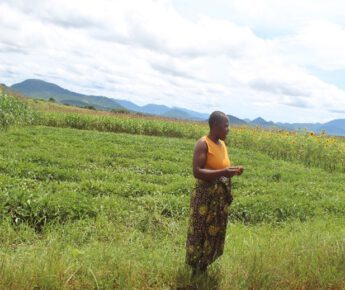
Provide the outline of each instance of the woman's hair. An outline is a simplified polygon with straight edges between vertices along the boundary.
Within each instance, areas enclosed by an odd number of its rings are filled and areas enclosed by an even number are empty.
[[[209,117],[208,121],[210,129],[213,128],[214,125],[218,123],[225,118],[228,118],[226,114],[220,111],[214,111],[214,113],[213,111]]]

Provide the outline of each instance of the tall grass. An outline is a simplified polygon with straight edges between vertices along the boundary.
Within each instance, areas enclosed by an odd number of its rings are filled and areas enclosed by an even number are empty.
[[[40,118],[37,120],[38,124],[56,127],[67,127],[79,129],[94,130],[109,132],[114,132],[134,134],[160,136],[190,138],[195,138],[200,137],[207,132],[207,128],[202,124],[177,121],[170,121],[152,118],[140,118],[128,116],[122,116],[119,114],[101,116],[96,114],[94,115],[73,113],[53,112],[45,113],[47,112],[41,114]]]
[[[5,289],[202,289],[206,290],[257,289],[345,289],[345,247],[343,242],[344,224],[342,220],[332,219],[320,219],[306,223],[293,223],[281,228],[274,228],[269,225],[247,227],[240,224],[231,224],[228,229],[224,255],[209,268],[207,275],[191,280],[189,268],[184,265],[184,248],[186,223],[172,220],[169,222],[170,230],[162,230],[157,223],[154,232],[147,234],[132,228],[117,224],[100,216],[94,221],[85,220],[67,224],[63,227],[51,226],[46,228],[44,232],[38,235],[25,225],[15,230],[5,221],[0,222],[1,238],[0,288]]]
[[[26,105],[21,101],[12,96],[6,94],[0,89],[0,129],[6,129],[12,125],[20,125],[33,124],[35,119],[37,118],[37,113]]]

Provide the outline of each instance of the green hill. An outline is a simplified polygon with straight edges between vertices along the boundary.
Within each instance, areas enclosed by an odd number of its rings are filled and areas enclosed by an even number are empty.
[[[177,108],[172,108],[174,109],[169,109],[168,111],[163,114],[162,115],[162,116],[167,117],[175,118],[180,119],[193,119],[193,117],[187,113]]]
[[[88,106],[94,106],[94,107],[102,110],[123,109],[133,112],[137,112],[150,115],[156,115],[164,117],[204,121],[208,118],[209,114],[201,113],[183,108],[175,107],[171,108],[165,105],[149,104],[143,106],[139,106],[127,100],[113,99],[105,97],[79,94],[65,89],[52,83],[35,79],[29,79],[11,86],[11,90],[22,93],[24,95],[34,98],[42,98],[47,100],[51,98],[60,103],[83,107]],[[235,124],[244,124],[245,122],[237,118],[232,116]]]
[[[234,116],[230,115],[228,115],[230,126],[233,125],[247,125],[249,124],[245,121]]]
[[[30,97],[35,98],[40,98],[48,100],[50,98],[52,98],[59,102],[67,104],[78,105],[91,105],[97,108],[107,110],[124,108],[118,103],[114,100],[106,97],[85,95],[77,93],[70,91],[52,83],[34,79],[30,79],[11,86],[11,90],[18,92]]]

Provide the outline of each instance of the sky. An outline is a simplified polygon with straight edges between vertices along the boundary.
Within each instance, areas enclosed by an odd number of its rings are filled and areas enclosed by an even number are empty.
[[[127,99],[141,106],[150,103],[181,107],[207,113],[217,110],[242,118],[252,119],[259,117],[277,122],[325,122],[335,119],[345,119],[345,2],[338,0],[114,0],[45,0],[0,0],[0,82],[9,85],[31,78],[42,79],[79,93],[101,95],[117,99]]]

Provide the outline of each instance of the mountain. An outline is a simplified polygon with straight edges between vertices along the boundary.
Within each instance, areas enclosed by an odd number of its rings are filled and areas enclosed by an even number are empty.
[[[334,135],[345,136],[345,119],[337,119],[323,124],[319,123],[295,123],[291,124],[287,123],[276,123],[276,125],[282,128],[292,130],[300,130],[304,129],[318,133],[320,133],[324,130],[327,134]]]
[[[271,127],[275,125],[274,122],[270,121],[269,122],[260,117],[259,117],[255,119],[248,124],[263,126],[264,127]]]
[[[198,120],[204,120],[208,118],[208,114],[201,113],[182,108],[175,107],[171,108],[165,105],[149,104],[143,106],[139,106],[127,100],[109,98],[101,96],[85,95],[67,90],[55,84],[36,79],[29,79],[20,83],[12,85],[10,88],[14,91],[33,98],[38,98],[47,99],[52,98],[56,101],[65,104],[83,107],[88,106],[93,106],[98,109],[106,110],[117,109],[126,109],[130,111],[153,115],[156,115],[175,118]]]
[[[170,108],[164,105],[161,105],[149,104],[142,107],[141,108],[141,112],[154,115],[163,115],[170,110]]]
[[[19,83],[15,84],[10,87],[12,91],[18,92],[30,97],[35,98],[40,98],[47,99],[52,98],[61,103],[69,104],[74,105],[91,105],[97,108],[102,109],[108,110],[116,108],[124,108],[118,103],[112,99],[100,96],[93,96],[85,95],[73,92],[63,88],[55,84],[35,79],[29,79]]]
[[[121,105],[123,107],[130,111],[131,111],[142,112],[140,111],[142,107],[137,105],[132,102],[126,100],[122,100],[116,99],[114,100]]]
[[[175,108],[180,110],[181,111],[182,111],[189,115],[191,118],[203,120],[207,120],[209,116],[209,114],[203,113],[201,113],[194,111],[182,108],[173,107],[173,109]]]
[[[163,105],[150,104],[143,106],[139,106],[129,101],[125,100],[115,99],[120,105],[131,111],[141,112],[142,113],[162,116],[176,118],[196,120],[203,120],[207,119],[209,115],[204,113],[201,113],[186,109],[177,107],[173,107],[171,108],[167,106]]]
[[[321,125],[318,132],[320,132],[323,130],[329,134],[343,136],[345,136],[345,119],[338,119],[326,123],[322,125]]]
[[[269,122],[260,117],[248,123],[254,125],[258,125],[262,127],[271,128],[280,128],[290,130],[301,130],[305,129],[308,131],[312,131],[316,133],[320,133],[324,130],[327,134],[332,135],[345,136],[345,119],[337,119],[323,124],[321,123],[283,123],[279,122],[275,123],[271,121]]]
[[[299,130],[306,129],[309,131],[313,131],[318,132],[319,128],[323,125],[320,123],[281,123],[279,122],[275,124],[279,127],[291,130]]]
[[[167,117],[175,118],[180,119],[193,119],[193,117],[183,110],[176,108],[172,108],[162,114],[162,116]]]
[[[236,117],[231,115],[226,115],[228,116],[230,125],[247,125],[249,124],[245,121]]]

